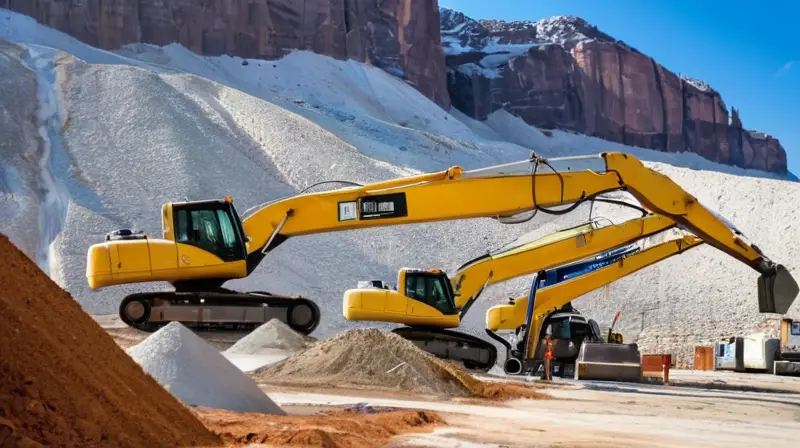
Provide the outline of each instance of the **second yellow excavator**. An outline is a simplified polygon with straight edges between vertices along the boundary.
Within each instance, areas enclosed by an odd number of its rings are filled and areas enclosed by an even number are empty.
[[[461,321],[486,287],[518,277],[582,260],[632,243],[675,227],[675,222],[660,215],[646,215],[618,224],[600,226],[597,221],[563,230],[522,245],[477,258],[465,264],[451,277],[441,270],[402,269],[398,274],[397,290],[392,289],[380,281],[371,281],[366,288],[351,289],[345,292],[343,300],[343,316],[350,321],[376,321],[400,323],[408,326],[393,331],[439,357],[463,362],[467,368],[484,369],[494,365],[497,355],[495,346],[491,343],[465,333],[447,330],[461,326]]]

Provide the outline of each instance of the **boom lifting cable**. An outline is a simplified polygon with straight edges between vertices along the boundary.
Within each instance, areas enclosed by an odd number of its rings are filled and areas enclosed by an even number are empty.
[[[546,165],[559,178],[560,186],[560,199],[563,203],[565,184],[562,175],[550,165],[545,158],[536,156],[533,153],[534,164],[531,170],[532,188],[532,201],[534,206],[534,210],[530,217],[513,224],[520,224],[528,222],[534,218],[539,210],[552,215],[564,215],[573,211],[581,204],[588,200],[592,202],[589,219],[591,223],[596,221],[591,217],[594,202],[602,202],[625,207],[631,208],[640,212],[644,218],[649,212],[644,208],[624,201],[597,197],[605,193],[611,192],[616,190],[601,191],[589,196],[582,193],[581,198],[567,208],[559,210],[548,209],[537,204],[536,201],[536,174],[540,163]],[[501,245],[496,249],[487,251],[486,255],[490,255],[511,243],[513,240]],[[613,221],[607,218],[599,217],[599,218],[608,220],[613,226]]]

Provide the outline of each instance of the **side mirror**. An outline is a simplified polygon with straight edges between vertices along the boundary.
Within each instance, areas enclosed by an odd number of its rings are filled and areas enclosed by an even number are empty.
[[[788,270],[782,265],[776,265],[771,273],[760,275],[758,282],[758,291],[759,311],[762,313],[769,313],[786,314],[792,305],[800,290],[796,281]]]

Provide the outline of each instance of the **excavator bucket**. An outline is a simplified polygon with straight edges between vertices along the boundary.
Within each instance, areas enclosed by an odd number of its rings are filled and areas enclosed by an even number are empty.
[[[758,280],[758,291],[759,309],[761,313],[769,313],[786,314],[800,290],[796,281],[788,270],[782,265],[776,265],[771,273],[761,275]]]
[[[629,382],[639,382],[642,376],[641,363],[641,357],[637,344],[617,344],[584,342],[581,347],[576,362],[575,379]]]

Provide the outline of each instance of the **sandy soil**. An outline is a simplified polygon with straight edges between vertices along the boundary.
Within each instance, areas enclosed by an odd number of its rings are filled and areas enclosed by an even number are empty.
[[[214,445],[220,442],[180,402],[143,371],[112,339],[85,314],[79,304],[41,271],[31,260],[0,234],[0,284],[3,288],[0,292],[0,447],[33,446],[37,443],[66,447],[91,446],[150,447],[188,445]]]
[[[319,411],[315,415],[299,414],[291,416],[274,416],[270,415],[241,413],[204,408],[197,408],[192,410],[204,424],[230,445],[255,444],[266,444],[270,446],[315,446],[335,448],[375,447],[384,446],[393,436],[411,432],[429,432],[436,426],[446,425],[444,421],[436,412],[417,410],[401,410],[361,407],[357,408]]]

